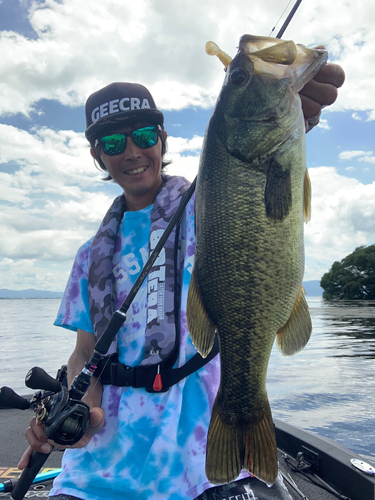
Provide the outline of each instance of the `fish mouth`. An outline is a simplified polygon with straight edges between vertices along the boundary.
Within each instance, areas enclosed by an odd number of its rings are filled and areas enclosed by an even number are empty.
[[[128,175],[132,176],[140,174],[147,170],[149,167],[149,165],[145,165],[132,170],[125,171],[124,173],[127,175]]]

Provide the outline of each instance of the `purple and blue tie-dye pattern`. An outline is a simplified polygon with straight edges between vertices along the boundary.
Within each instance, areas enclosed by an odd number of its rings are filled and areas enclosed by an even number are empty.
[[[63,472],[55,481],[51,495],[70,494],[87,500],[118,499],[172,499],[177,500],[194,498],[211,486],[205,475],[205,446],[212,405],[219,382],[219,357],[171,388],[167,393],[151,394],[140,388],[105,386],[102,404],[105,414],[105,424],[101,432],[92,439],[88,446],[82,449],[65,451],[63,461]],[[115,251],[113,263],[116,282],[118,307],[124,299],[148,255],[148,248],[152,206],[138,212],[126,212]],[[90,316],[87,295],[88,256],[90,249],[90,241],[79,250],[55,324],[74,330],[78,328],[93,332]],[[145,355],[145,340],[147,293],[145,284],[138,293],[132,305],[126,323],[118,333],[118,350],[121,362],[132,365],[140,364]],[[182,255],[181,268],[183,274],[181,310],[181,334],[180,351],[176,366],[181,366],[196,353],[189,336],[186,321],[186,302],[195,249],[194,224],[194,204],[192,199],[186,209],[184,218],[181,224],[182,236]]]

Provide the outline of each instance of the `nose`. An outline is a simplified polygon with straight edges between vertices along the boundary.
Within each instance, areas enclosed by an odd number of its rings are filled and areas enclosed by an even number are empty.
[[[141,156],[142,152],[140,147],[136,145],[132,137],[128,136],[127,138],[127,142],[125,150],[123,154],[126,161],[127,160],[132,161],[137,159]]]

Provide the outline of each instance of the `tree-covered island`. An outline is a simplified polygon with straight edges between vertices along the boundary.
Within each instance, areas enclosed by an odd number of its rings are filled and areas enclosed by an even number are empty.
[[[357,300],[375,300],[375,244],[368,246],[363,246],[357,247],[354,251],[339,262],[334,262],[330,270],[324,274],[320,282],[320,286],[324,289],[323,298],[328,299]]]

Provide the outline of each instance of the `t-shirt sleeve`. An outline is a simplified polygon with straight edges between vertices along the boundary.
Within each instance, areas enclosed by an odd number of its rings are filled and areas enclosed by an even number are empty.
[[[92,239],[80,247],[77,253],[63,297],[54,325],[63,327],[76,332],[78,328],[93,333],[94,333],[90,315],[88,293],[88,260]]]

